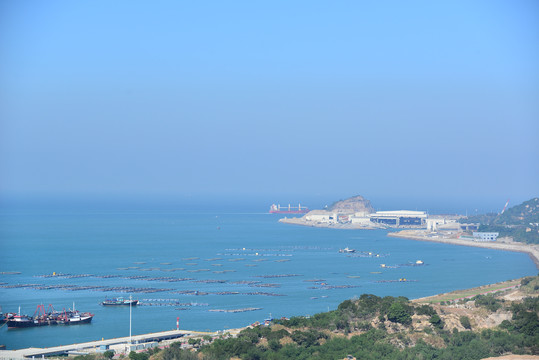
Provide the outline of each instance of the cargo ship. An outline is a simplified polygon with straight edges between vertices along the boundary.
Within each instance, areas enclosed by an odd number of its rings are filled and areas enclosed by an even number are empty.
[[[7,328],[21,328],[42,326],[51,325],[68,325],[90,323],[94,315],[88,312],[81,312],[75,309],[71,310],[55,311],[51,305],[46,311],[43,305],[38,305],[36,310],[33,316],[23,315],[20,314],[20,308],[18,314],[11,314],[7,318]]]
[[[274,214],[299,214],[308,213],[309,209],[306,207],[302,207],[301,204],[298,204],[298,207],[292,207],[289,203],[288,207],[281,207],[280,205],[272,204],[270,208],[270,209],[269,213]]]

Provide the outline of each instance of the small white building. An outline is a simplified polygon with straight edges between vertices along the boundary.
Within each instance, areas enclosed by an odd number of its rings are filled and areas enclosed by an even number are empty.
[[[372,226],[372,224],[369,217],[364,216],[360,217],[354,216],[350,218],[352,224],[356,224],[362,226]]]
[[[309,213],[305,215],[305,220],[317,223],[333,223],[337,222],[337,214],[328,212],[324,210],[314,210],[309,212]]]
[[[440,225],[446,224],[446,219],[442,218],[429,218],[427,219],[426,220],[427,230],[430,231],[436,231],[439,224]],[[454,219],[453,222],[455,222]]]
[[[499,233],[497,232],[473,232],[473,235],[474,241],[496,241],[496,240],[499,235]]]

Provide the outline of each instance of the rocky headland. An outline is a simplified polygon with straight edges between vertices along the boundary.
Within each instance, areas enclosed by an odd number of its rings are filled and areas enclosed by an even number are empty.
[[[320,210],[313,210],[301,217],[294,217],[290,218],[286,217],[279,220],[279,222],[290,224],[314,227],[344,229],[373,229],[381,227],[369,221],[367,215],[375,211],[369,200],[366,199],[362,196],[358,195],[346,199],[337,201],[330,206]],[[359,219],[356,221],[353,219]]]

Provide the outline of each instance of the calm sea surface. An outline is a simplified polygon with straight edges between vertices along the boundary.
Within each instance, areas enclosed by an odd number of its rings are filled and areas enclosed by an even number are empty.
[[[133,335],[173,329],[180,317],[180,328],[194,330],[215,330],[244,326],[264,318],[313,314],[335,308],[344,300],[366,293],[414,298],[536,274],[538,270],[526,254],[407,240],[387,237],[387,230],[341,230],[319,229],[280,224],[278,215],[234,213],[195,213],[144,211],[100,212],[82,211],[35,211],[3,212],[0,216],[0,272],[20,272],[20,274],[0,275],[0,302],[3,312],[18,312],[32,316],[38,304],[52,304],[56,310],[73,307],[96,314],[91,324],[74,326],[53,326],[24,329],[0,328],[0,342],[9,348],[44,347],[129,335],[129,307],[109,308],[98,304],[107,297],[130,296],[141,301],[142,305],[133,308]],[[209,311],[241,309],[260,308],[253,311],[233,313]],[[338,249],[346,247],[357,249],[355,254],[341,254]],[[409,266],[422,259],[424,266]],[[65,275],[48,278],[53,272]],[[19,283],[27,287],[11,287]],[[121,292],[120,287],[127,288],[127,292]],[[398,282],[402,277],[410,281]]]

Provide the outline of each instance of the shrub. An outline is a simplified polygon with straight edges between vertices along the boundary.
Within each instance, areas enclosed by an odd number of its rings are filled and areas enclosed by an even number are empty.
[[[400,302],[394,302],[390,307],[387,316],[388,320],[392,322],[400,323],[404,325],[408,325],[412,323],[411,313],[413,315],[413,308]]]
[[[473,298],[475,301],[476,306],[481,306],[486,308],[490,311],[492,312],[496,312],[501,306],[501,301],[497,299],[492,295],[488,294],[490,295],[478,295]]]
[[[148,360],[149,356],[150,356],[149,354],[144,352],[138,353],[134,352],[136,351],[131,351],[129,354],[129,359],[134,360]]]
[[[435,314],[431,316],[429,320],[430,323],[437,328],[442,329],[444,326],[444,324],[442,320],[438,314]]]
[[[416,308],[415,309],[416,314],[419,315],[425,315],[432,316],[436,314],[436,311],[432,306],[428,305],[423,305]]]
[[[470,320],[467,316],[460,316],[460,319],[459,319],[462,326],[466,329],[471,329],[471,325]]]

